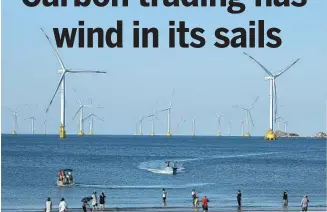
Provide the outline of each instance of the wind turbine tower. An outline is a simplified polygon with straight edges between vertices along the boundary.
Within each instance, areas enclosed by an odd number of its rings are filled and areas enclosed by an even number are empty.
[[[94,118],[96,118],[103,122],[104,122],[104,119],[103,119],[92,113],[93,114],[91,114],[88,116],[84,118],[83,122],[89,119],[89,134],[91,137],[94,133],[94,129],[93,131],[94,125]]]
[[[217,136],[221,136],[221,120],[224,115],[224,114],[221,113],[221,114],[218,113],[216,114],[218,118],[218,127]]]
[[[251,136],[250,130],[250,126],[249,119],[251,120],[252,126],[253,128],[254,126],[254,124],[251,112],[251,110],[254,106],[259,98],[258,96],[249,108],[240,108],[245,111],[246,114],[245,115],[246,121],[245,119],[247,127],[247,131],[244,136],[249,137]]]
[[[195,126],[196,122],[195,118],[193,118],[192,123],[192,136],[195,136]]]
[[[241,120],[241,136],[244,136],[244,120]]]
[[[265,139],[268,140],[276,140],[276,136],[274,126],[274,122],[276,122],[277,106],[277,92],[275,80],[284,73],[297,63],[300,59],[298,59],[288,66],[283,70],[275,75],[271,72],[264,66],[254,58],[246,53],[243,53],[258,64],[268,75],[268,77],[265,77],[265,80],[269,80],[270,82],[270,97],[269,122],[269,126],[270,128],[266,131],[265,135]]]
[[[157,119],[158,121],[158,119],[156,115],[156,110],[155,110],[152,112],[154,113],[146,117],[148,118],[152,118],[152,127],[151,136],[155,136],[155,119]]]
[[[20,112],[21,108],[16,109],[16,111],[13,110],[9,108],[6,108],[12,113],[13,117],[13,127],[12,134],[15,135],[17,134],[18,122],[18,113]],[[26,108],[27,105],[24,105],[23,108]]]
[[[27,120],[31,120],[31,130],[33,135],[34,135],[35,129],[35,119],[36,121],[35,115],[32,116],[25,119]]]
[[[160,111],[161,112],[168,111],[168,115],[167,120],[168,123],[166,124],[168,125],[166,135],[168,136],[172,136],[171,131],[171,122],[170,124],[171,120],[171,113],[172,105],[172,101],[173,100],[171,99],[169,107]],[[172,94],[172,98],[173,98],[174,93],[174,89],[173,88]]]
[[[61,88],[61,95],[60,100],[61,98],[61,104],[60,121],[61,121],[59,130],[59,134],[60,138],[65,138],[66,136],[66,131],[65,112],[66,107],[65,100],[65,77],[66,73],[95,73],[99,74],[100,73],[106,73],[106,72],[90,70],[79,70],[75,69],[75,70],[67,68],[66,67],[63,62],[58,52],[48,36],[42,28],[41,29],[48,41],[52,48],[61,67],[59,71],[60,74],[61,72],[61,76],[57,86],[54,94],[46,110],[47,113],[56,95],[59,88],[60,86]]]

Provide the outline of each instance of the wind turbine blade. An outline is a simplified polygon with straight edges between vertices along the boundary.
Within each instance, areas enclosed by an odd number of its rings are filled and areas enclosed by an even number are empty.
[[[16,113],[20,113],[18,112],[22,109],[24,109],[28,106],[27,105],[26,103],[25,106],[24,104],[22,108],[18,108]]]
[[[252,125],[254,128],[254,123],[251,112],[249,111],[248,111]]]
[[[83,105],[83,107],[90,108],[103,108],[101,106],[97,105]]]
[[[300,59],[298,58],[297,60],[292,63],[292,64],[288,66],[282,71],[275,75],[276,78],[283,74],[284,73],[297,63]]]
[[[78,101],[80,104],[81,106],[82,104],[82,103],[77,93],[76,89],[73,88],[72,90],[74,91],[77,97]]]
[[[80,106],[76,113],[75,114],[73,118],[73,120],[74,120],[78,113],[79,113],[83,106]]]
[[[13,113],[18,113],[16,112],[11,109],[6,107],[9,111]]]
[[[259,96],[258,96],[253,103],[249,108],[250,111],[252,108],[256,103],[259,98]]]
[[[66,70],[71,73],[99,73],[100,75],[100,73],[104,74],[108,72],[93,70],[85,70],[73,69],[75,70],[71,69]]]
[[[67,72],[63,72],[58,84],[54,94],[46,110],[46,114],[47,113],[53,101],[53,99],[54,99],[61,84],[65,76],[65,73]]]
[[[41,30],[44,34],[52,47],[59,62],[63,70],[67,70],[66,69],[62,60],[58,52],[48,36],[43,29],[42,27]]]
[[[168,109],[164,109],[158,112],[164,112],[169,110],[171,108],[166,108]]]
[[[103,122],[105,120],[101,118],[94,114],[92,114],[93,116],[97,118]]]
[[[264,66],[254,58],[246,53],[244,51],[244,55],[248,56],[248,57],[256,62],[260,67],[264,69],[264,70],[269,76],[273,77],[273,74]]]

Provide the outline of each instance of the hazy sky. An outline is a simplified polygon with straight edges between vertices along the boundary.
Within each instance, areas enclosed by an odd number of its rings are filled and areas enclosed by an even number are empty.
[[[67,67],[75,68],[96,69],[109,71],[106,75],[70,74],[66,76],[67,88],[67,133],[78,133],[78,120],[71,119],[78,108],[77,97],[72,89],[76,89],[81,100],[87,103],[89,98],[93,98],[93,103],[101,105],[103,109],[86,110],[85,115],[92,112],[105,119],[105,122],[95,122],[95,132],[103,134],[131,134],[135,132],[135,122],[142,116],[150,114],[155,108],[160,109],[168,107],[173,87],[176,91],[173,98],[172,121],[172,133],[191,134],[191,120],[194,116],[197,121],[196,134],[213,135],[217,132],[217,123],[216,112],[222,112],[226,114],[222,122],[223,135],[228,129],[227,121],[232,121],[232,134],[240,135],[240,122],[244,117],[243,112],[231,106],[238,104],[248,107],[256,97],[261,97],[252,112],[255,124],[254,135],[263,135],[269,125],[269,83],[264,80],[265,72],[241,52],[246,51],[267,66],[275,74],[297,58],[302,58],[296,66],[277,79],[279,114],[289,121],[289,131],[296,132],[302,135],[311,135],[326,129],[327,67],[326,15],[327,1],[318,1],[310,0],[304,8],[254,8],[251,0],[246,2],[247,9],[243,14],[231,15],[223,8],[141,8],[136,1],[131,1],[129,8],[96,7],[82,8],[45,8],[41,6],[34,8],[28,8],[20,1],[2,1],[2,132],[10,133],[12,129],[12,115],[5,107],[16,108],[24,104],[30,105],[19,114],[19,133],[30,133],[30,121],[23,120],[35,112],[36,118],[36,133],[42,133],[45,116],[45,109],[51,98],[59,78],[57,71],[60,67],[48,43],[39,29],[42,26],[53,40],[52,28],[77,27],[79,20],[85,20],[85,27],[101,27],[105,29],[116,25],[116,20],[124,20],[124,49],[90,49],[68,48],[58,49]],[[275,49],[266,48],[262,49],[219,49],[215,47],[214,29],[221,27],[233,28],[240,27],[247,28],[249,20],[265,19],[267,28],[276,27],[281,29],[282,47]],[[168,26],[169,20],[186,21],[188,27],[204,27],[207,46],[201,49],[167,48]],[[160,49],[132,49],[132,20],[139,20],[142,27],[157,27],[160,31]],[[59,131],[60,100],[58,94],[49,112],[48,130],[51,134]],[[166,131],[166,114],[161,113],[156,124],[156,132],[163,135]],[[143,129],[145,134],[151,131],[151,120],[144,122]],[[177,128],[177,123],[182,118],[186,120]]]

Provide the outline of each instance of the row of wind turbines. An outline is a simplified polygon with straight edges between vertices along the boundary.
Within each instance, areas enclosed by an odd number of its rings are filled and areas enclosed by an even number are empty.
[[[46,114],[47,114],[60,88],[60,115],[59,138],[66,138],[66,88],[65,90],[66,82],[66,73],[75,74],[79,73],[86,74],[86,73],[93,74],[107,74],[103,71],[72,69],[66,67],[57,50],[48,36],[42,28],[41,29],[49,43],[55,55],[60,66],[58,73],[61,73],[60,79],[57,85],[54,93],[46,110]],[[292,64],[276,74],[274,74],[253,57],[246,53],[243,54],[248,57],[262,68],[268,76],[263,78],[271,83],[269,86],[270,90],[269,101],[270,101],[269,108],[269,127],[265,135],[265,139],[270,140],[276,140],[275,123],[279,123],[281,119],[277,117],[277,94],[276,79],[282,75],[297,63],[300,59],[295,60]],[[84,118],[84,108],[91,107],[96,108],[100,106],[84,105],[79,99],[80,106],[74,117],[80,114],[79,129],[78,135],[84,135],[84,121],[90,118],[90,134],[94,133],[92,129],[93,126],[93,118],[97,118],[103,121],[104,120],[92,113],[88,117]],[[245,122],[247,128],[247,133],[243,131],[241,135],[250,136],[250,120],[253,127],[254,127],[252,116],[250,112],[258,99],[258,97],[250,107],[246,108],[240,107],[239,105],[235,106],[245,111],[245,121],[242,120],[242,130]],[[151,135],[155,135],[154,127],[155,121],[157,118],[155,109],[150,115],[144,116],[136,123],[139,130],[136,134],[142,135],[142,121],[147,118],[152,118],[152,130]],[[166,136],[172,136],[171,127],[171,120],[172,100],[168,107],[157,112],[167,112],[167,129]],[[17,116],[20,110],[12,111],[14,119],[13,134],[16,134],[18,125]],[[221,136],[221,120],[224,114],[217,114],[218,122],[218,128],[217,135]],[[27,118],[32,121],[32,132],[34,132],[35,115]],[[192,121],[192,134],[195,135],[195,118]],[[46,131],[46,120],[44,123]]]
[[[297,63],[298,63],[300,59],[298,59],[293,62],[288,66],[281,71],[276,74],[274,74],[270,71],[256,59],[248,54],[244,52],[244,55],[248,57],[261,67],[268,75],[268,76],[263,79],[270,82],[269,89],[270,89],[269,94],[269,127],[264,136],[266,140],[276,140],[275,123],[279,124],[278,125],[278,131],[280,129],[279,126],[282,120],[285,127],[285,133],[287,133],[288,121],[282,117],[277,115],[277,92],[276,79],[282,75]],[[251,135],[250,130],[251,132],[250,126],[254,127],[254,124],[251,112],[251,108],[252,109],[256,103],[259,97],[257,97],[253,103],[248,108],[240,107],[240,105],[234,106],[234,107],[242,109],[245,113],[245,123],[247,127],[247,130],[244,134],[244,120],[241,121],[241,127],[242,131],[240,135],[249,137]],[[153,113],[147,116],[142,116],[140,120],[136,124],[136,135],[143,135],[142,127],[144,118],[152,118],[152,130],[151,135],[155,135],[154,126],[155,119],[157,119],[156,114],[156,109]],[[171,129],[171,116],[172,102],[171,100],[169,107],[158,112],[163,112],[167,111],[167,129],[166,136],[172,136]],[[218,127],[217,136],[221,136],[221,120],[224,114],[217,113],[218,123]],[[195,120],[193,117],[192,122],[192,135],[195,135]],[[229,133],[230,135],[231,122],[228,122],[229,128]],[[251,120],[251,125],[249,124]]]
[[[152,123],[150,136],[156,135],[155,130],[155,121],[158,120],[158,113],[167,112],[167,129],[166,136],[172,136],[171,125],[171,121],[172,101],[171,101],[168,108],[163,109],[158,111],[155,109],[151,114],[141,117],[139,121],[135,122],[136,126],[135,135],[143,135],[143,121],[150,118]],[[254,123],[251,112],[259,98],[258,96],[249,107],[242,107],[238,105],[233,106],[233,108],[240,109],[245,112],[244,119],[241,120],[241,136],[250,137],[252,131],[254,127]],[[217,136],[222,136],[222,132],[221,128],[222,124],[222,120],[225,115],[224,113],[216,113],[218,126],[217,131]],[[281,122],[285,123],[285,131],[287,134],[287,130],[288,122],[283,117],[279,116],[276,120],[278,124],[278,131]],[[192,117],[192,128],[191,135],[194,136],[196,135],[195,131],[196,119]],[[228,136],[231,136],[232,121],[228,121]],[[178,128],[181,123],[187,121],[182,117],[177,123],[175,128]]]

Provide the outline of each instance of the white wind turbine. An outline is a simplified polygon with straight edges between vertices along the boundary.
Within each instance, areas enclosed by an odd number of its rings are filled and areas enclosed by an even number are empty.
[[[186,121],[182,116],[180,120],[180,121],[177,122],[176,127],[176,132],[180,131],[179,130],[180,124],[184,122],[186,122]]]
[[[138,122],[135,122],[136,128],[135,135],[138,135]]]
[[[192,136],[195,136],[195,130],[196,120],[197,119],[193,118],[192,123]]]
[[[155,119],[159,120],[158,119],[156,115],[156,110],[154,109],[153,113],[146,117],[147,118],[152,118],[152,129],[151,136],[154,136],[155,134]]]
[[[232,122],[230,120],[228,123],[229,128],[228,135],[231,136],[231,126]]]
[[[60,74],[61,72],[61,76],[53,96],[46,110],[47,113],[55,97],[60,86],[61,86],[61,113],[60,118],[61,122],[59,135],[61,139],[66,137],[66,132],[65,113],[66,106],[65,103],[65,77],[66,73],[106,73],[106,72],[90,70],[84,70],[70,69],[65,66],[58,52],[48,36],[44,31],[41,27],[42,31],[46,37],[52,48],[54,52],[61,67],[59,71]]]
[[[22,108],[17,108],[15,111],[9,108],[6,108],[12,113],[13,117],[13,127],[12,134],[15,135],[17,134],[18,124],[18,114]],[[26,103],[23,107],[24,108],[26,108],[27,107]]]
[[[79,108],[75,114],[73,118],[74,120],[78,113],[80,114],[79,125],[79,129],[78,136],[84,136],[84,108],[100,108],[100,106],[96,106],[92,105],[92,103],[89,105],[84,105],[80,99],[78,97],[79,107]],[[74,91],[76,92],[75,89]]]
[[[144,116],[140,118],[142,119],[139,120],[139,124],[140,130],[139,131],[139,135],[143,135],[143,129],[142,131],[143,124],[143,120],[147,117]]]
[[[241,120],[241,136],[244,136],[244,120]]]
[[[274,122],[276,122],[277,106],[277,92],[275,80],[284,73],[297,63],[300,59],[298,59],[288,66],[283,70],[276,74],[275,75],[271,72],[264,66],[256,60],[256,59],[244,52],[244,54],[257,63],[268,75],[268,77],[265,77],[265,80],[269,80],[270,82],[270,121],[269,119],[270,128],[267,132],[265,136],[266,139],[272,140],[276,139],[276,136],[274,130]],[[275,111],[274,109],[275,107]]]
[[[170,123],[171,119],[171,115],[172,101],[173,100],[171,99],[169,107],[160,111],[161,112],[168,111],[168,119],[167,117],[168,121],[167,119],[168,125],[168,127],[166,135],[169,136],[173,135],[171,133],[170,125],[171,127]],[[172,99],[173,97],[174,93],[174,89],[173,88],[172,95]]]
[[[218,121],[218,127],[217,136],[221,136],[221,120],[224,115],[223,113],[219,114],[220,113],[215,114],[217,115]]]
[[[288,125],[288,121],[284,121],[284,127],[285,133],[288,133],[288,130],[287,130],[289,123]]]
[[[36,119],[34,114],[33,116],[27,118],[24,120],[31,120],[31,127],[32,133],[34,136],[35,128],[35,123]]]
[[[247,137],[251,136],[250,129],[249,118],[250,118],[252,125],[253,128],[254,126],[254,124],[251,112],[251,110],[254,106],[259,98],[258,96],[252,104],[251,104],[249,108],[240,108],[245,111],[246,114],[245,115],[246,121],[245,119],[247,127],[247,131],[244,136],[248,136]]]
[[[93,114],[91,114],[88,116],[84,118],[83,123],[84,121],[89,119],[90,120],[89,123],[89,135],[93,135],[94,131],[93,129],[94,127],[94,118],[96,118],[101,121],[104,122],[104,119],[103,119],[92,113]]]
[[[279,115],[276,119],[277,126],[277,130],[280,130],[280,122],[284,120],[284,118],[280,116]]]

